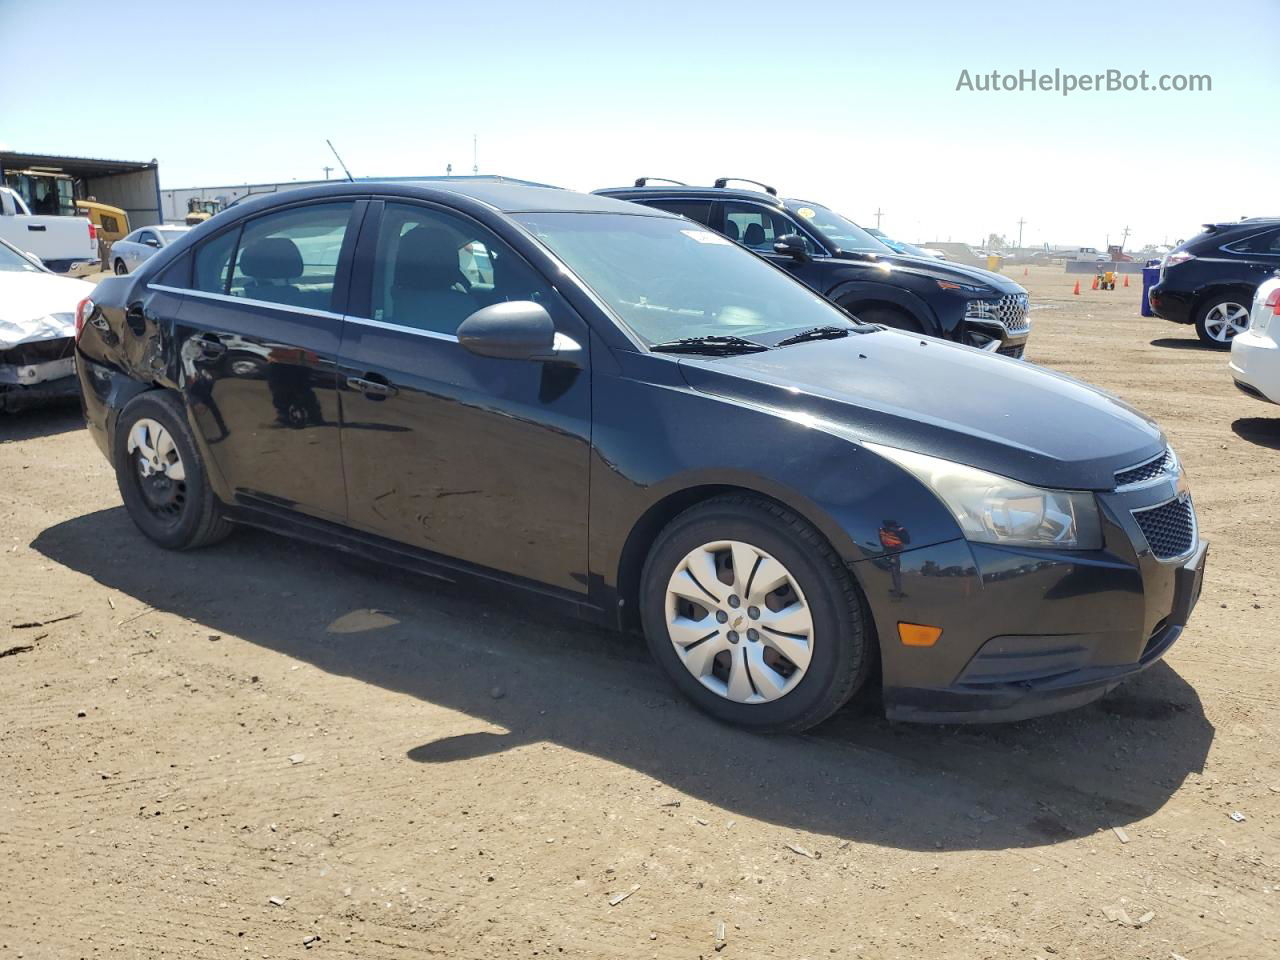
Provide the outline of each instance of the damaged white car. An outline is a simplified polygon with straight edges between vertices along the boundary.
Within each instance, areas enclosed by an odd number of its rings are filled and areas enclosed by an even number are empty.
[[[75,311],[77,303],[92,292],[94,284],[53,274],[36,259],[0,239],[0,413],[18,410],[34,403],[78,395],[78,383],[74,374]]]

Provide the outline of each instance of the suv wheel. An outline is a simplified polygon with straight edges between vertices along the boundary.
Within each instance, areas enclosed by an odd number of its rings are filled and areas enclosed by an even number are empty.
[[[781,506],[749,496],[723,496],[700,504],[679,515],[661,532],[651,551],[642,574],[641,615],[650,651],[675,684],[697,706],[719,719],[761,731],[799,731],[820,723],[850,699],[864,682],[875,654],[865,623],[863,600],[853,578],[821,534],[803,519]]]
[[[232,530],[211,490],[181,403],[171,392],[154,391],[142,394],[129,403],[119,418],[114,449],[117,481],[127,511],[143,534],[167,549],[187,549],[206,545],[222,539]]]
[[[914,317],[904,311],[889,307],[872,306],[862,308],[846,307],[847,311],[856,316],[859,321],[869,324],[877,324],[915,334],[925,334],[923,327]]]
[[[1211,297],[1203,303],[1197,312],[1195,322],[1196,331],[1202,342],[1219,349],[1228,349],[1235,336],[1247,330],[1249,325],[1249,307],[1246,299],[1234,293]]]

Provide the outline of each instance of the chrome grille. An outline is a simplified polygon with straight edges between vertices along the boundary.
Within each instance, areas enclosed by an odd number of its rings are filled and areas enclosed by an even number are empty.
[[[1030,325],[1027,319],[1028,307],[1028,298],[1026,294],[1011,294],[995,300],[969,300],[966,309],[966,317],[976,319],[995,319],[1010,333],[1021,333],[1029,330]]]
[[[1185,496],[1156,507],[1133,511],[1133,515],[1152,552],[1158,559],[1165,560],[1181,557],[1189,553],[1194,545],[1196,537],[1196,526],[1193,506],[1189,497]]]
[[[1117,488],[1121,488],[1146,482],[1168,473],[1172,473],[1176,468],[1176,461],[1171,450],[1167,449],[1161,454],[1142,464],[1117,472],[1115,476]]]

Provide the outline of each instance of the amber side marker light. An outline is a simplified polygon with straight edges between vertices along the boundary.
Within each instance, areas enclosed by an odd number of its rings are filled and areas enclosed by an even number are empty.
[[[902,645],[917,647],[931,647],[935,645],[942,633],[942,628],[931,626],[900,622],[897,626]]]

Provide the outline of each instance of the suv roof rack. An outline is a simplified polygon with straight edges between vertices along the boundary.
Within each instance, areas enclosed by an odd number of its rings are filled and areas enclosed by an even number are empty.
[[[722,177],[716,179],[713,185],[716,188],[725,188],[730,180],[734,181],[752,184],[763,189],[768,194],[775,197],[778,195],[777,189],[761,182],[746,178],[730,177]]]
[[[646,186],[651,181],[659,181],[680,186],[689,186],[684,182],[668,178],[660,177],[640,177],[635,180],[634,185],[637,188]]]

